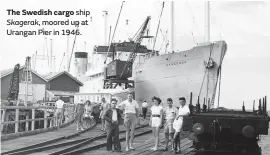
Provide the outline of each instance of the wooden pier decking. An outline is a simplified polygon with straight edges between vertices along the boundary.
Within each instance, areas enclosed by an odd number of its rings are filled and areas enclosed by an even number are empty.
[[[91,129],[89,129],[89,131],[78,132],[76,129],[76,123],[74,123],[70,125],[55,131],[43,133],[38,134],[30,136],[22,137],[5,141],[2,141],[1,149],[1,153],[20,148],[25,147],[43,142],[47,141],[51,141],[53,139],[58,140],[56,139],[61,139],[62,137],[66,137],[77,133],[81,133],[81,135],[77,138],[82,138],[91,137],[99,134],[104,131],[100,131],[100,124],[98,124],[95,128]],[[135,150],[126,152],[125,149],[125,141],[121,141],[122,151],[124,152],[118,153],[110,151],[107,151],[105,147],[102,147],[82,154],[88,155],[87,154],[105,155],[110,154],[118,155],[116,154],[132,154],[130,155],[142,154],[146,155],[147,154],[161,155],[166,154],[166,155],[175,154],[170,150],[165,152],[160,150],[161,151],[150,151],[150,148],[153,147],[153,140],[152,133],[148,133],[148,134],[137,137],[135,137],[134,142],[134,144]],[[182,141],[181,139],[182,154],[186,154],[191,155],[192,150],[194,149],[189,148],[192,146],[192,134],[186,132],[181,135]],[[164,144],[164,137],[163,130],[161,130],[160,135],[160,149],[164,147],[165,146],[161,146]],[[100,143],[106,142],[103,140],[98,140],[95,142]],[[35,154],[39,154],[38,151],[37,153],[33,153]],[[39,147],[39,145],[36,146]]]
[[[83,153],[83,155],[108,155],[106,154],[115,155],[149,155],[147,154],[154,155],[171,155],[176,154],[170,150],[171,146],[169,141],[169,144],[168,151],[161,151],[164,147],[165,139],[164,135],[163,130],[161,130],[160,135],[160,141],[159,150],[155,151],[151,151],[150,148],[154,147],[154,142],[153,138],[152,133],[147,134],[139,137],[134,138],[134,143],[133,145],[135,149],[127,152],[125,150],[125,141],[121,141],[122,152],[117,152],[107,151],[105,147],[100,148],[96,150],[90,151],[86,153]],[[193,138],[193,133],[187,132],[183,132],[181,135],[181,151],[180,155],[191,155],[195,154],[194,150],[192,147],[193,143],[192,136]]]
[[[47,141],[52,139],[56,139],[61,137],[70,135],[78,132],[76,129],[76,123],[74,123],[58,130],[38,134],[29,136],[21,137],[14,139],[9,140],[1,142],[1,153],[15,149],[32,145],[42,142]]]

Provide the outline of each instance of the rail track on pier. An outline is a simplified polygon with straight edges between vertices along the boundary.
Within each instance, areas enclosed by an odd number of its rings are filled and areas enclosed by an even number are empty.
[[[94,125],[87,129],[67,136],[64,136],[52,139],[32,145],[11,150],[1,153],[3,155],[17,155],[40,154],[45,154],[52,155],[65,154],[63,155],[72,154],[79,154],[93,150],[102,147],[106,146],[106,133],[107,132],[99,130],[101,129],[101,125],[95,123]],[[143,124],[137,127],[135,136],[141,136],[151,132],[151,130],[149,127],[148,123],[143,123]],[[120,126],[120,130],[119,137],[121,141],[125,140],[125,131],[124,126]]]

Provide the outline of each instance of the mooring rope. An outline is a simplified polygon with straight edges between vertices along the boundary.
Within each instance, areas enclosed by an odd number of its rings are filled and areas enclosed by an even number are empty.
[[[199,92],[199,96],[200,96],[203,85],[205,78],[206,73],[208,69],[207,67],[206,67],[203,79],[201,87]],[[213,45],[215,44],[211,43],[210,50],[210,54],[207,64],[208,66],[209,61],[210,61],[213,49]]]

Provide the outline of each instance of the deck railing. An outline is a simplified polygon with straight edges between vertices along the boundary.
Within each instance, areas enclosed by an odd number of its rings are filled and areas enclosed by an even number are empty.
[[[11,133],[16,133],[20,132],[19,128],[21,123],[25,123],[25,129],[23,132],[31,130],[32,131],[36,130],[35,127],[36,121],[40,121],[39,122],[43,120],[44,126],[43,124],[43,129],[56,126],[57,128],[56,118],[54,115],[56,108],[55,106],[33,106],[29,107],[19,106],[1,106],[1,128],[2,134],[6,134],[3,132],[5,128],[7,129],[9,125],[10,125],[14,126],[13,124],[16,124],[15,125],[14,129]],[[75,116],[75,105],[65,105],[64,108],[64,113],[63,118],[64,122],[61,122],[60,125],[63,124],[68,123],[74,120]],[[38,112],[42,112],[43,110],[43,118],[35,118],[35,113]],[[14,116],[14,111],[15,113],[14,121],[9,121],[7,117],[9,116],[8,113]],[[21,120],[20,121],[19,117],[21,115],[25,115],[25,119]],[[31,113],[31,118],[29,118],[29,113]],[[31,122],[31,127],[30,129],[29,122]],[[19,114],[21,113],[19,112],[24,112],[23,114]],[[10,130],[9,133],[10,134]]]

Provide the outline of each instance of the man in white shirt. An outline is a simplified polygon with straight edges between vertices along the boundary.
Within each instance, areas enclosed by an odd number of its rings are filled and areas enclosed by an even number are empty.
[[[174,120],[177,115],[177,108],[173,106],[173,100],[170,98],[168,98],[167,101],[167,105],[168,105],[163,111],[163,112],[165,116],[164,132],[165,136],[165,147],[164,151],[168,151],[168,143],[170,139],[171,143],[172,145],[173,143],[173,139],[174,133],[173,124]]]
[[[65,105],[64,101],[63,101],[61,96],[59,96],[58,99],[55,104],[56,110],[55,109],[56,124],[55,124],[58,128],[59,130],[59,127],[62,122],[62,120],[64,115],[64,111],[63,107],[64,109],[64,103]]]
[[[139,109],[138,111],[139,106],[136,100],[133,99],[133,95],[131,91],[129,94],[128,92],[128,99],[124,101],[118,105],[118,108],[124,109],[125,116],[124,119],[124,123],[126,127],[126,151],[133,150],[135,149],[132,146],[134,138],[134,133],[136,125],[139,124]],[[130,140],[129,138],[130,136]]]
[[[145,119],[146,118],[146,114],[148,109],[148,104],[145,99],[144,102],[142,104],[142,108],[143,118]]]
[[[180,106],[178,111],[178,115],[174,122],[173,123],[173,127],[175,131],[174,138],[174,151],[175,149],[176,153],[180,153],[180,132],[182,128],[183,122],[183,116],[184,116],[188,115],[190,111],[189,112],[189,108],[186,104],[186,99],[184,97],[180,97],[179,100]]]

